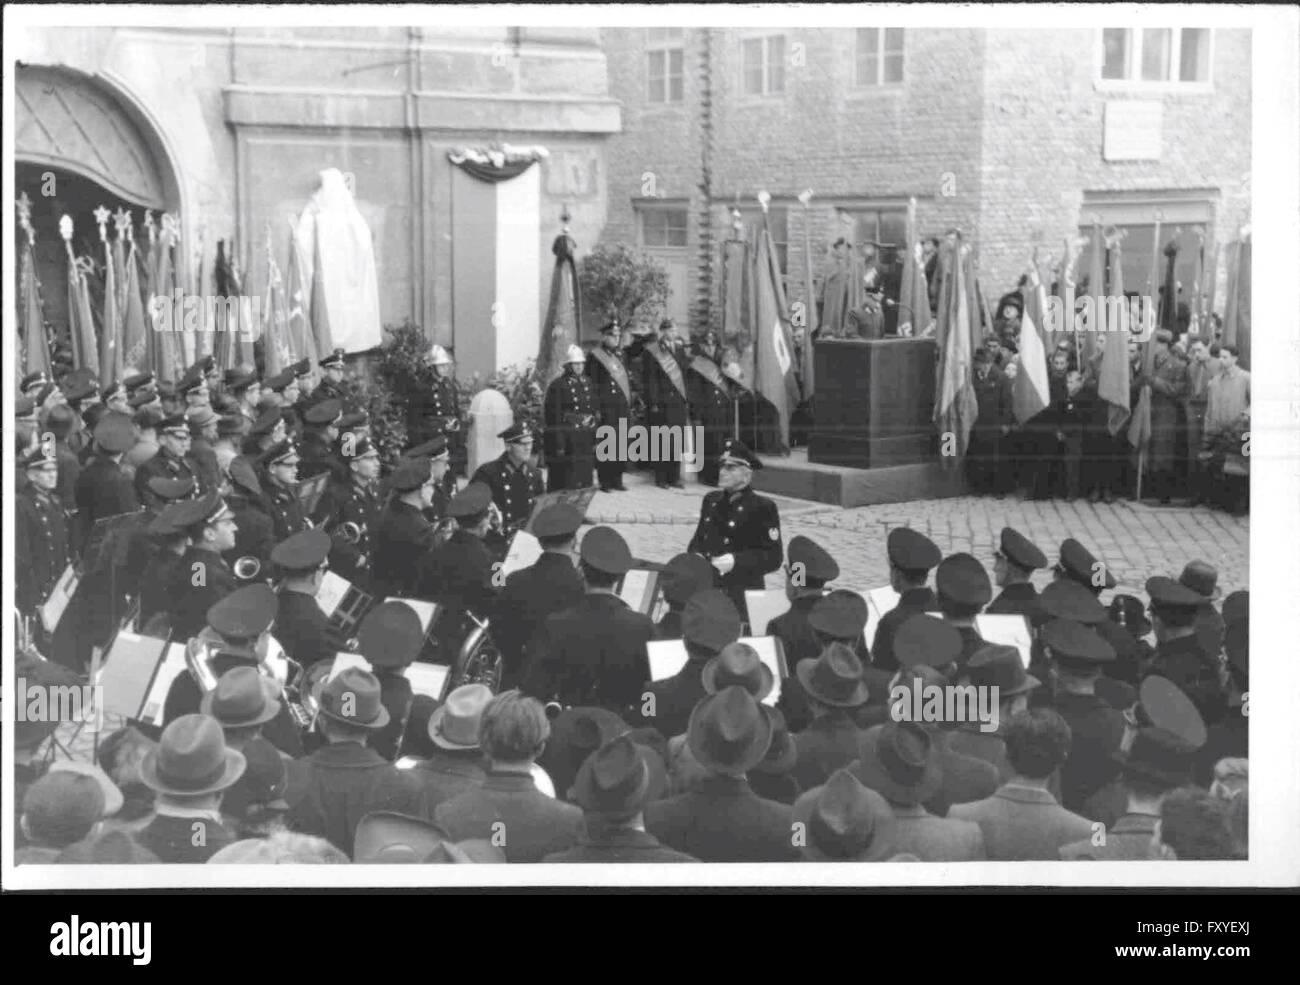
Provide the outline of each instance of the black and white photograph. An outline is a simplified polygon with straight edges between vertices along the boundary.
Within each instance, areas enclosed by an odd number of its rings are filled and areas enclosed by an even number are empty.
[[[6,6],[4,38],[5,335],[3,883],[6,889],[617,887],[1293,887],[1300,883],[1300,785],[1294,616],[1300,573],[1300,332],[1297,328],[1300,11],[1270,6],[198,6]],[[50,954],[87,954],[75,917]]]

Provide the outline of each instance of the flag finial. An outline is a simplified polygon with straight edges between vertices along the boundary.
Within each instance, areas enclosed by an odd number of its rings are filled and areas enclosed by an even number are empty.
[[[764,213],[768,212],[771,199],[771,195],[765,190],[761,190],[756,197]]]
[[[812,189],[808,188],[799,194],[798,201],[807,209],[814,194]]]
[[[132,222],[130,212],[119,207],[118,211],[113,215],[114,221],[115,229],[119,238],[130,237]]]
[[[102,240],[107,241],[107,223],[111,215],[110,210],[101,205],[92,212],[92,214],[99,228],[100,235]]]
[[[59,224],[60,235],[66,242],[70,242],[73,235],[74,227],[72,218],[65,213],[61,218]]]

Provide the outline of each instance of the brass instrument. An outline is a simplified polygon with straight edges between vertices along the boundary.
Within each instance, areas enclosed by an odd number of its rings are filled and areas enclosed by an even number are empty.
[[[364,527],[352,521],[343,521],[338,527],[339,534],[349,543],[353,545],[358,545],[361,541],[366,532]]]
[[[500,652],[491,637],[489,620],[476,618],[473,613],[465,612],[471,630],[460,646],[449,676],[448,691],[470,683],[485,683],[494,693],[499,689],[501,674]]]
[[[242,581],[254,581],[261,572],[261,562],[254,556],[245,556],[238,558],[233,567],[234,574]]]
[[[278,684],[286,707],[298,728],[305,730],[310,728],[315,717],[304,708],[300,685],[305,676],[302,666],[288,656],[279,642],[269,634],[264,634],[257,643],[254,652],[258,660],[258,671]],[[185,656],[187,668],[204,695],[215,690],[219,676],[214,665],[214,660],[223,653],[223,643],[212,630],[206,628],[186,643]]]

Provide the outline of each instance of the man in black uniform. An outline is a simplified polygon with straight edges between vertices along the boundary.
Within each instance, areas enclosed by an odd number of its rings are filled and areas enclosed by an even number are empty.
[[[408,435],[412,444],[420,444],[436,437],[446,438],[454,472],[463,474],[465,467],[465,455],[458,389],[454,375],[454,363],[449,353],[441,345],[433,345],[427,357],[436,372],[432,385],[411,395],[409,410]]]
[[[1054,568],[1055,580],[1067,579],[1075,581],[1097,597],[1106,589],[1114,589],[1118,583],[1106,564],[1098,559],[1074,538],[1068,538],[1060,544],[1058,564]],[[1095,631],[1115,650],[1115,659],[1103,665],[1103,673],[1136,686],[1139,682],[1139,665],[1143,650],[1141,642],[1121,626],[1107,620],[1095,626]]]
[[[34,617],[71,561],[72,556],[67,517],[55,490],[58,483],[58,469],[54,441],[38,443],[19,463],[28,478],[28,486],[16,495],[15,547],[16,605],[24,616]]]
[[[696,345],[697,350],[687,368],[686,377],[689,400],[695,422],[703,428],[703,449],[697,451],[701,456],[700,481],[706,485],[718,486],[719,462],[725,439],[735,433],[735,416],[732,386],[725,377],[707,345]]]
[[[135,443],[130,417],[110,412],[104,415],[95,428],[93,442],[94,454],[78,476],[75,493],[80,529],[76,552],[81,553],[87,545],[95,521],[108,517],[134,512],[140,507],[136,489],[121,466],[122,455]]]
[[[632,566],[633,559],[625,540],[610,527],[595,527],[584,536],[580,550],[580,565],[588,593],[576,606],[547,618],[530,651],[525,690],[542,701],[556,701],[563,706],[592,706],[614,711],[625,718],[639,708],[644,685],[651,679],[646,645],[654,636],[654,627],[648,616],[634,611],[615,593],[615,586]]]
[[[319,661],[333,660],[336,654],[345,648],[345,642],[331,626],[315,599],[327,567],[326,561],[330,548],[330,536],[321,530],[311,529],[299,533],[276,545],[271,554],[271,563],[276,572],[284,576],[276,592],[279,598],[274,634],[288,655],[306,670]]]
[[[966,661],[985,644],[975,627],[975,618],[992,599],[992,584],[986,571],[977,559],[968,553],[957,553],[944,559],[936,570],[935,581],[938,606],[943,619],[958,630],[963,640],[963,649],[957,661],[959,669],[964,668]]]
[[[197,634],[206,623],[208,609],[240,587],[237,579],[222,555],[234,547],[237,528],[232,511],[215,491],[200,499],[181,504],[186,508],[185,523],[190,539],[190,546],[181,557],[176,568],[179,584],[170,615],[173,634],[179,639],[187,639]]]
[[[548,468],[547,491],[588,488],[592,484],[597,406],[595,390],[583,372],[587,358],[580,346],[571,345],[567,351],[564,372],[547,387],[544,404],[544,448]]]
[[[286,441],[270,448],[260,457],[263,471],[259,478],[268,512],[272,521],[274,540],[279,542],[309,527],[309,523],[305,517],[295,487],[298,480],[299,455],[295,445]]]
[[[333,480],[344,479],[344,472],[341,464],[334,453],[334,444],[339,435],[338,424],[343,414],[342,405],[339,400],[331,398],[316,403],[304,413],[305,432],[299,449],[301,460],[298,478],[303,479],[328,472]]]
[[[825,585],[839,576],[838,565],[830,554],[806,536],[798,535],[791,539],[787,548],[786,583],[786,594],[791,603],[791,609],[770,621],[761,634],[780,638],[788,666],[793,668],[801,660],[814,659],[820,655],[821,647],[813,630],[809,624],[809,615],[815,602],[825,595]],[[753,627],[756,633],[761,627]]]
[[[688,398],[675,326],[671,319],[664,319],[659,326],[658,340],[645,346],[641,356],[647,427],[665,426],[683,428],[687,426]],[[657,487],[683,488],[684,484],[680,476],[680,461],[658,462],[654,467]]]
[[[540,472],[529,464],[534,438],[526,424],[518,423],[497,435],[506,442],[506,450],[499,458],[478,467],[471,482],[487,485],[491,491],[493,500],[501,514],[504,534],[508,536],[527,523],[538,497],[545,492]]]
[[[558,504],[541,510],[533,526],[533,533],[539,540],[543,553],[531,566],[511,573],[506,580],[496,606],[496,614],[492,621],[492,636],[502,655],[502,674],[500,690],[509,690],[518,685],[525,662],[526,649],[534,634],[548,616],[572,607],[580,602],[584,593],[584,585],[575,563],[575,536],[584,519],[574,508],[566,504]]]
[[[434,484],[429,460],[425,458],[401,459],[392,477],[393,497],[381,515],[372,532],[370,565],[374,592],[380,597],[416,597],[420,559],[434,546],[435,530],[423,514],[432,499]]]
[[[995,554],[994,572],[997,585],[1004,589],[985,610],[988,614],[1017,614],[1032,618],[1035,612],[1038,594],[1030,580],[1032,571],[1047,567],[1047,560],[1042,551],[1022,534],[1010,527],[1004,527],[1000,536],[1000,548]]]
[[[229,465],[230,490],[226,497],[238,528],[234,548],[225,555],[233,570],[238,562],[251,558],[256,560],[260,569],[265,569],[269,563],[270,554],[276,541],[274,527],[253,463],[245,456],[236,456]]]
[[[342,386],[345,375],[345,353],[343,349],[337,348],[318,362],[322,377],[315,389],[303,397],[301,410],[305,412],[310,407],[329,399],[337,399],[342,405],[345,396]]]
[[[778,509],[774,502],[755,493],[750,486],[754,469],[763,466],[744,444],[734,439],[727,439],[720,463],[721,489],[704,496],[699,524],[686,550],[709,559],[718,574],[718,586],[728,593],[739,612],[745,612],[744,593],[746,589],[764,589],[764,574],[777,570],[781,566],[783,555]]]
[[[585,372],[595,388],[600,426],[612,428],[617,435],[622,420],[625,428],[631,426],[631,383],[620,351],[621,329],[617,321],[611,321],[601,328],[601,344],[588,355]],[[614,457],[598,456],[596,467],[601,491],[625,491],[623,476],[626,466],[619,454],[618,442],[614,441]]]
[[[898,628],[913,615],[938,611],[938,601],[927,583],[930,570],[936,567],[942,559],[941,551],[928,537],[910,528],[900,527],[890,531],[887,538],[887,553],[890,569],[890,585],[900,596],[897,606],[880,617],[871,646],[872,666],[892,673],[900,668],[893,649],[893,640]]]
[[[162,635],[149,630],[149,623],[157,616],[166,616],[174,610],[177,594],[189,580],[178,573],[181,560],[189,546],[188,525],[196,515],[196,501],[183,499],[167,505],[143,530],[154,548],[147,559],[138,583],[139,616],[138,625],[145,635]]]
[[[340,448],[345,454],[349,476],[345,481],[331,481],[320,498],[312,520],[331,535],[333,544],[330,554],[330,564],[343,577],[367,591],[369,583],[370,532],[378,521],[382,508],[377,486],[380,463],[378,451],[367,438],[360,438]],[[344,532],[344,524],[355,525],[355,543],[351,530]]]
[[[498,587],[493,558],[484,543],[489,524],[490,490],[484,485],[471,483],[454,497],[448,507],[448,516],[455,519],[455,528],[448,539],[420,558],[417,565],[416,597],[438,602],[442,608],[434,632],[442,653],[450,659],[467,634],[466,613],[472,613],[481,619],[492,617]]]
[[[159,451],[136,470],[134,482],[139,502],[159,510],[165,503],[149,489],[149,480],[158,477],[194,481],[197,496],[212,491],[204,487],[200,468],[190,455],[192,436],[185,416],[178,414],[165,419],[157,428]]]
[[[966,478],[971,491],[977,494],[995,493],[1004,494],[1010,487],[1011,469],[1003,448],[1011,443],[1008,438],[1014,421],[1011,383],[1000,369],[994,365],[988,349],[983,347],[975,352],[972,382],[978,405],[977,417],[972,427],[965,462]]]
[[[422,511],[425,519],[435,526],[446,516],[447,507],[456,491],[456,480],[450,469],[450,456],[447,440],[440,435],[401,453],[400,460],[422,458],[429,462],[434,487],[431,501]],[[392,485],[392,475],[385,481],[379,483],[381,501],[386,501]]]
[[[1150,600],[1151,619],[1157,642],[1154,657],[1142,677],[1154,674],[1167,678],[1187,695],[1208,724],[1215,725],[1223,719],[1227,711],[1228,694],[1221,678],[1217,652],[1208,654],[1197,632],[1198,611],[1207,598],[1172,578],[1158,576],[1148,580],[1145,587]]]

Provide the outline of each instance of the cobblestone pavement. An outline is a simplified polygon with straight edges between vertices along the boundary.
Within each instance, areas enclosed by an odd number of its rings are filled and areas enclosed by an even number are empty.
[[[1176,577],[1188,561],[1201,558],[1217,567],[1223,594],[1249,586],[1249,517],[1234,517],[1207,508],[1159,507],[1122,502],[1110,505],[1073,501],[1029,501],[1012,497],[968,497],[846,508],[774,496],[780,511],[783,541],[801,533],[830,550],[842,569],[838,584],[865,590],[888,583],[884,544],[889,528],[908,525],[932,538],[944,553],[970,552],[992,569],[992,553],[1003,525],[1014,527],[1035,542],[1054,563],[1061,540],[1072,535],[1109,565],[1120,584],[1116,591],[1142,596],[1145,579],[1160,573]],[[647,477],[629,475],[627,493],[597,493],[587,514],[590,522],[611,525],[625,536],[636,557],[662,561],[685,549],[695,529],[701,501],[708,488],[689,484],[685,490],[658,490]],[[768,587],[781,587],[780,573],[768,576]],[[1041,586],[1051,579],[1049,572],[1039,572],[1034,582]]]

